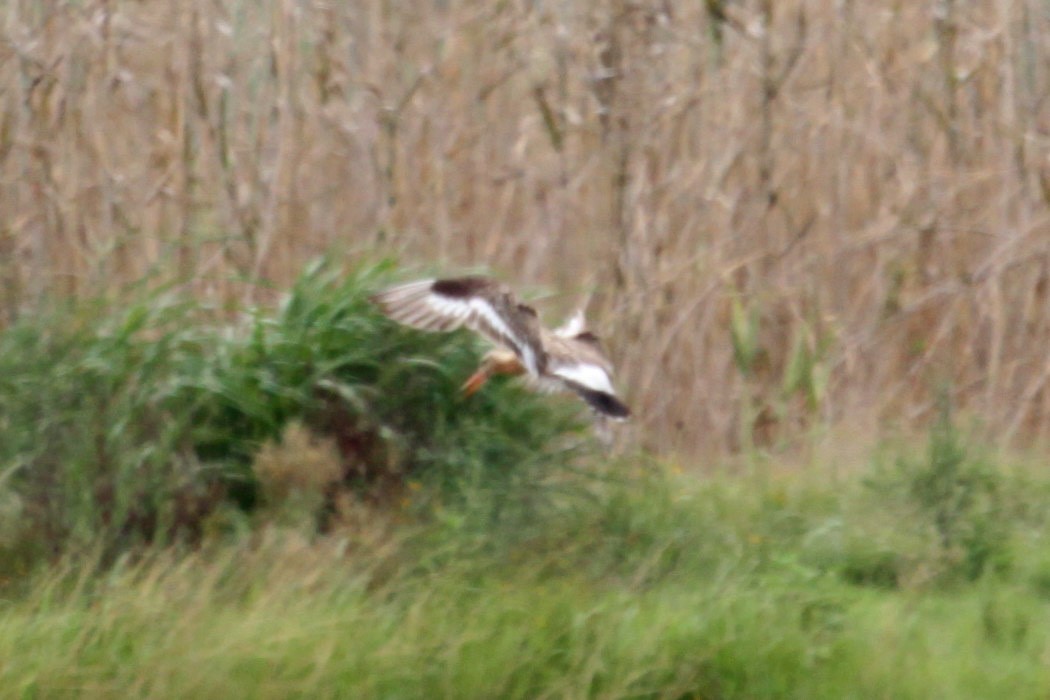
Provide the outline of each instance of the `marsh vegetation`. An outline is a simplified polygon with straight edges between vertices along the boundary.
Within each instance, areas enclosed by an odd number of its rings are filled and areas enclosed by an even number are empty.
[[[654,698],[1047,697],[1050,644],[1050,479],[1044,470],[1050,411],[1050,232],[1046,129],[1050,19],[1040,2],[627,2],[358,2],[95,0],[50,3],[10,0],[0,6],[0,571],[0,697],[650,697]],[[457,392],[481,351],[471,334],[422,334],[386,321],[366,299],[378,287],[421,274],[481,268],[522,289],[552,323],[584,301],[618,368],[618,381],[636,414],[609,452],[596,443],[576,401],[532,394],[511,381],[493,381],[468,401]]]

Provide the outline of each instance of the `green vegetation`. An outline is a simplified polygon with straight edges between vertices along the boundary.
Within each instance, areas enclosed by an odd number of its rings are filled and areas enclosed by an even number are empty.
[[[1017,564],[974,580],[937,578],[936,531],[923,531],[926,514],[903,501],[890,502],[854,478],[832,485],[790,479],[762,491],[746,478],[695,479],[656,472],[580,477],[591,498],[569,498],[523,534],[511,525],[486,526],[470,517],[479,501],[405,523],[394,514],[362,506],[358,525],[321,537],[295,528],[259,525],[251,535],[227,538],[192,553],[158,552],[101,569],[77,559],[35,577],[29,591],[8,601],[0,617],[0,671],[7,696],[46,697],[75,688],[99,695],[242,697],[781,697],[1043,697],[1050,688],[1044,659],[1050,644],[1045,545],[1039,541],[1047,517],[1036,511],[1042,496],[1003,482],[1016,499],[1007,547]],[[871,562],[894,561],[895,576],[857,575]],[[880,508],[899,509],[897,518],[881,518]]]
[[[1050,548],[1050,480],[1031,469],[1008,468],[965,442],[946,404],[923,452],[887,449],[868,465],[813,465],[797,473],[752,469],[748,475],[687,473],[638,455],[608,458],[593,449],[574,402],[528,393],[511,382],[494,384],[467,402],[456,391],[478,356],[470,334],[432,335],[405,330],[381,319],[367,303],[367,292],[390,278],[385,267],[345,274],[323,265],[310,269],[274,311],[256,310],[233,323],[166,290],[132,304],[57,309],[25,319],[0,337],[0,697],[475,697],[814,698],[1045,697],[1050,691]]]
[[[233,503],[246,512],[255,508],[259,483],[250,465],[265,441],[275,441],[292,420],[332,442],[339,464],[328,480],[343,482],[374,498],[386,497],[413,474],[442,485],[448,497],[463,494],[467,480],[502,493],[505,486],[532,484],[530,466],[573,457],[572,443],[554,438],[579,434],[582,426],[565,407],[538,399],[514,385],[497,383],[476,400],[460,400],[457,388],[479,357],[471,334],[420,334],[384,320],[366,299],[387,271],[380,267],[347,274],[319,263],[306,272],[273,314],[256,309],[228,322],[169,291],[153,292],[128,305],[82,304],[27,316],[0,335],[0,530],[0,572],[23,572],[34,559],[101,545],[108,556],[145,541],[194,541],[220,508]]]

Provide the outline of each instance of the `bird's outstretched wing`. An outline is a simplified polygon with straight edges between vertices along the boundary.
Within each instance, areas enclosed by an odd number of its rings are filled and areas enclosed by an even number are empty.
[[[464,326],[478,333],[497,345],[503,346],[513,351],[530,374],[539,377],[546,369],[547,357],[541,340],[537,313],[530,307],[519,302],[507,287],[487,277],[471,276],[451,279],[427,279],[395,286],[379,292],[369,297],[388,317],[405,325],[428,331],[451,331]]]

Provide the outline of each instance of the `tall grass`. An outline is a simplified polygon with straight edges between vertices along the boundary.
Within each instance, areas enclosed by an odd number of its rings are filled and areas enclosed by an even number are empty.
[[[50,292],[82,293],[124,284],[159,265],[193,278],[202,298],[260,300],[271,295],[259,278],[286,289],[308,258],[333,247],[352,257],[384,251],[453,268],[484,263],[514,282],[562,290],[549,311],[565,311],[589,295],[599,330],[608,336],[648,447],[702,451],[792,443],[810,427],[831,421],[868,434],[885,425],[911,427],[935,417],[935,388],[950,380],[958,408],[984,416],[989,435],[1013,441],[1047,438],[1050,397],[1044,349],[1050,342],[1047,146],[1041,132],[1047,85],[1048,20],[1040,2],[857,3],[826,0],[722,3],[492,3],[467,0],[420,5],[369,0],[351,2],[100,0],[49,4],[12,0],[0,12],[0,312],[8,324]],[[754,366],[746,373],[735,365],[729,319],[737,302],[755,319]]]
[[[635,471],[619,463],[590,494],[533,522],[525,535],[516,522],[465,523],[474,509],[490,512],[482,499],[449,508],[449,516],[390,527],[382,509],[373,507],[357,527],[341,529],[319,539],[272,522],[245,536],[189,554],[160,551],[99,569],[80,556],[34,578],[31,586],[0,608],[0,695],[135,694],[153,697],[217,696],[594,697],[840,698],[845,697],[1040,697],[1050,689],[1044,661],[1047,649],[1045,565],[1036,564],[1048,519],[1043,476],[1038,490],[1010,477],[1000,482],[1015,504],[1000,514],[1009,537],[996,545],[1014,552],[1013,566],[985,571],[978,579],[922,577],[923,568],[941,561],[926,538],[925,516],[904,489],[889,497],[854,474],[834,483],[810,473],[763,485],[754,479],[677,477],[652,465]],[[877,542],[910,573],[890,583],[854,577],[855,566]]]

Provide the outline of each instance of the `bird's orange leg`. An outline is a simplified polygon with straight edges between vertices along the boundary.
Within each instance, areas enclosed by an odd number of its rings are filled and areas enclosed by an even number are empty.
[[[482,367],[469,377],[464,383],[461,388],[465,396],[471,396],[480,389],[489,378],[489,372],[487,368]]]

